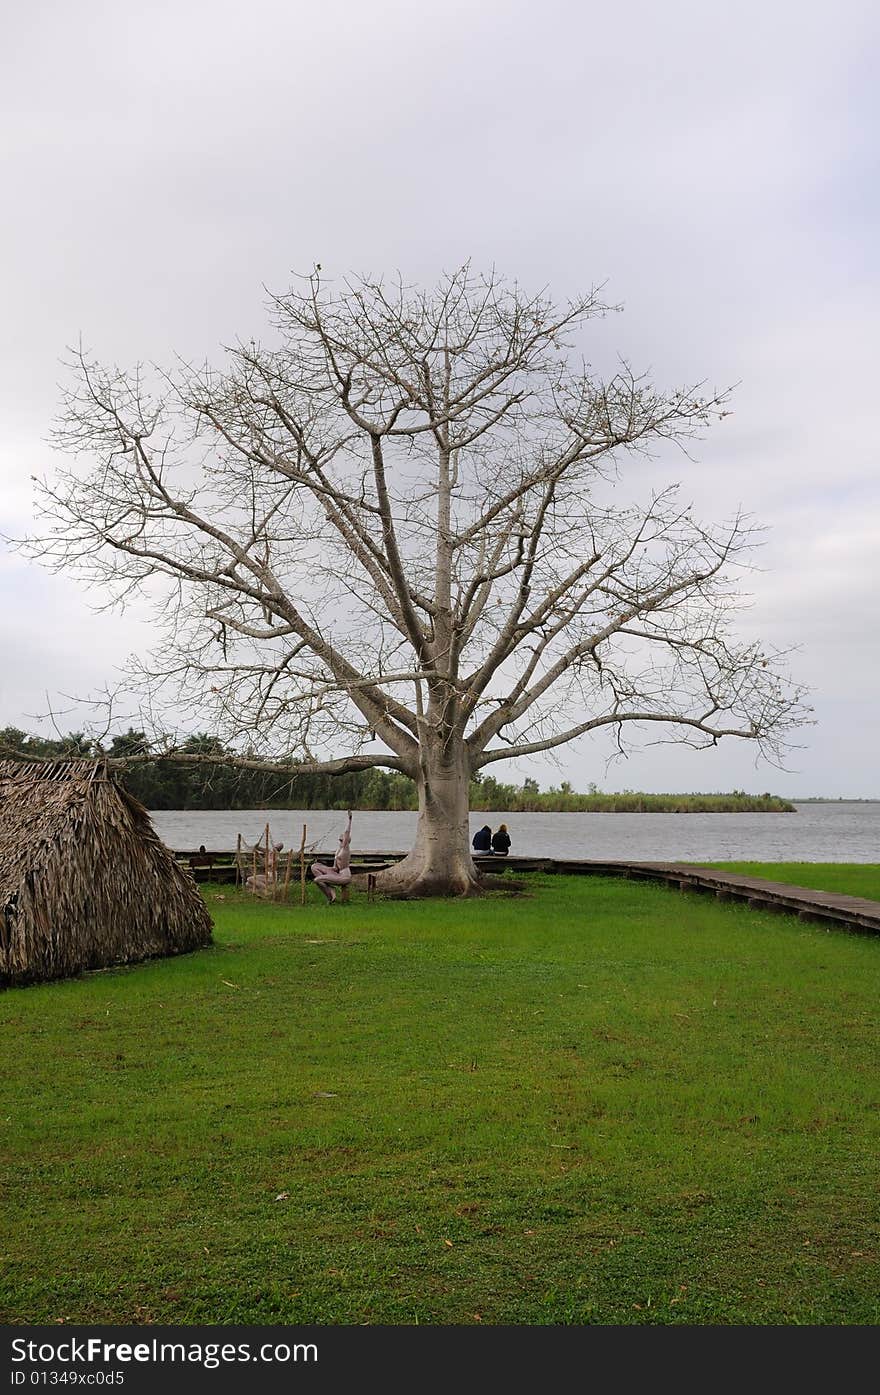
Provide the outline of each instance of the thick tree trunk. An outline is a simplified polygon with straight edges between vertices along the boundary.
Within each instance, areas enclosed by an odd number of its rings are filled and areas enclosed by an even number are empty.
[[[472,858],[469,831],[469,768],[463,743],[452,760],[429,751],[417,781],[419,793],[419,812],[415,845],[402,861],[378,876],[378,889],[388,894],[407,897],[472,895],[480,892],[481,880]]]

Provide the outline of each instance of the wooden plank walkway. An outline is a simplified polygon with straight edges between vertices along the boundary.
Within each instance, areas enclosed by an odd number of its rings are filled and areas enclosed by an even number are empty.
[[[478,856],[473,860],[481,870],[518,873],[537,872],[576,875],[598,875],[655,880],[680,890],[708,893],[723,901],[741,901],[757,909],[793,914],[802,919],[859,932],[880,934],[880,902],[757,878],[691,863],[642,862],[621,860],[573,860],[542,857]],[[197,881],[235,882],[235,869],[232,852],[207,852],[203,855],[177,851],[176,858],[188,866],[193,858],[192,871]],[[355,875],[379,871],[406,856],[398,851],[352,854],[352,870]],[[309,860],[331,859],[332,853],[309,853]]]
[[[665,864],[633,863],[627,865],[621,875],[661,880],[681,890],[709,893],[723,901],[743,901],[753,908],[793,914],[804,920],[811,920],[855,931],[880,934],[880,902],[864,898],[793,885],[692,864]]]

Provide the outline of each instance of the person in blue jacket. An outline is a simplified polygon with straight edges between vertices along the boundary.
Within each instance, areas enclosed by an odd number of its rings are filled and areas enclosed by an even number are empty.
[[[490,825],[485,825],[474,834],[472,841],[472,846],[475,852],[482,853],[487,853],[491,852],[492,846],[492,831]]]

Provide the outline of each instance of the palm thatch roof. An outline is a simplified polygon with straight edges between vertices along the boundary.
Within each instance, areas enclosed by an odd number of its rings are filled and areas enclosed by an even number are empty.
[[[147,810],[111,777],[102,761],[73,760],[44,764],[0,761],[0,986],[63,977],[88,969],[190,951],[211,942],[212,922],[193,881],[154,832]]]

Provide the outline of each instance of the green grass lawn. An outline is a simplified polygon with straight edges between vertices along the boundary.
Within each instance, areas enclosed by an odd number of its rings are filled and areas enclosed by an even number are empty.
[[[274,907],[208,888],[218,943],[192,955],[0,994],[0,1182],[0,1319],[4,1322],[642,1324],[877,1324],[880,1320],[880,1080],[877,1072],[880,941],[645,883],[601,878],[531,878],[529,896],[468,902],[370,903],[357,894],[348,906]],[[878,867],[838,873],[857,895],[880,883]]]

